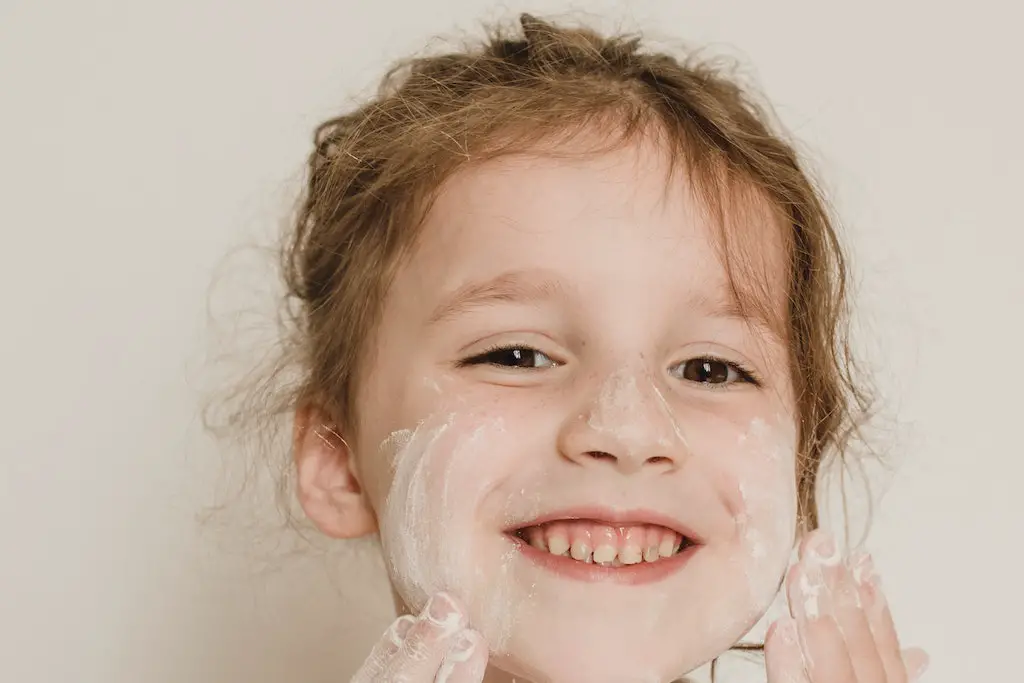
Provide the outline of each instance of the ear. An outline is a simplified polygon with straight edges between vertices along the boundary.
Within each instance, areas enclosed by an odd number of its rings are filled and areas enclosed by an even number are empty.
[[[325,535],[340,539],[360,537],[374,532],[377,527],[374,512],[360,485],[355,470],[353,454],[347,443],[330,424],[330,420],[318,406],[308,404],[296,411],[293,430],[293,454],[297,472],[297,495],[304,512]]]

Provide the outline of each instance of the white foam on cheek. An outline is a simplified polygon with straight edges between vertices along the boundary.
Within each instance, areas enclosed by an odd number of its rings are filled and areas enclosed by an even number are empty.
[[[437,590],[438,578],[430,567],[429,552],[434,547],[431,537],[433,531],[428,516],[427,470],[432,460],[432,447],[450,426],[450,420],[428,430],[422,423],[415,431],[404,430],[393,432],[380,446],[379,451],[397,447],[392,466],[394,473],[381,518],[381,539],[387,561],[390,565],[392,580],[396,582],[399,592],[410,605],[419,608],[431,593]]]
[[[423,380],[424,386],[440,396],[442,393],[441,387],[435,379],[431,377],[424,377]]]
[[[768,552],[764,535],[759,529],[751,525],[749,515],[744,512],[736,516],[737,526],[741,528],[746,544],[749,549],[751,564],[756,566],[767,556]],[[738,486],[740,497],[743,502],[743,509],[747,510],[750,506],[746,483],[741,481]],[[748,574],[751,570],[747,568]]]
[[[498,568],[488,567],[486,573],[477,558],[472,556],[477,506],[475,492],[459,486],[474,463],[487,456],[487,444],[504,429],[501,419],[486,420],[467,434],[455,438],[451,432],[459,417],[453,414],[433,428],[420,427],[408,437],[401,435],[394,439],[406,446],[396,454],[392,483],[381,518],[381,539],[396,589],[410,607],[419,608],[431,594],[444,590],[461,600],[470,612],[474,627],[482,633],[493,650],[500,651],[508,640],[520,605],[514,599],[513,548],[503,555]]]
[[[795,456],[795,430],[788,426],[771,427],[763,420],[756,418],[750,422],[749,430],[738,438],[750,457],[757,458],[758,467],[752,466],[747,473],[740,473],[739,491],[742,510],[735,521],[745,546],[744,571],[754,606],[758,609],[766,608],[774,596],[780,572],[784,571],[791,553],[794,539],[797,509],[797,494],[794,476],[787,462]]]
[[[466,491],[456,491],[451,488],[453,474],[464,471],[469,460],[486,456],[487,445],[505,430],[502,419],[492,419],[479,426],[468,436],[457,443],[446,468],[442,493],[442,514],[446,530],[462,529],[463,538],[450,538],[440,546],[446,550],[442,559],[443,566],[448,568],[447,588],[467,603],[475,618],[474,626],[482,633],[493,650],[501,652],[511,635],[517,612],[523,606],[516,602],[514,595],[515,578],[511,567],[517,551],[511,547],[502,555],[499,568],[486,576],[479,563],[467,556],[472,544],[471,532],[475,509],[452,505],[456,495],[466,496]],[[467,567],[474,567],[476,580],[471,581],[461,573]],[[471,586],[484,587],[481,594],[466,594]]]

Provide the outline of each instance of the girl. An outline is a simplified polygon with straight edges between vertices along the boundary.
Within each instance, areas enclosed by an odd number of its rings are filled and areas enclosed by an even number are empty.
[[[283,257],[302,381],[290,396],[298,499],[306,515],[330,538],[345,539],[379,533],[399,614],[353,679],[360,682],[671,681],[729,650],[762,617],[780,588],[787,593],[791,615],[772,624],[764,645],[770,683],[902,683],[919,675],[927,659],[920,650],[902,651],[868,555],[842,559],[835,539],[817,529],[816,491],[825,458],[841,455],[866,403],[849,367],[844,324],[844,260],[823,202],[788,145],[745,91],[708,65],[643,50],[639,40],[559,27],[523,14],[520,34],[495,33],[484,45],[456,53],[413,60],[388,75],[375,101],[319,126],[303,205]],[[795,547],[800,561],[786,571]]]

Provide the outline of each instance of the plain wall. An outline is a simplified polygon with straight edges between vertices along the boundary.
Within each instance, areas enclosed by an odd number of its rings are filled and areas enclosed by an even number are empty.
[[[288,535],[231,528],[273,510],[263,491],[214,523],[197,519],[205,504],[216,501],[233,458],[203,432],[196,413],[208,380],[206,298],[216,269],[230,246],[270,235],[290,211],[314,125],[370,85],[392,60],[424,46],[429,38],[527,10],[543,14],[573,9],[562,3],[259,0],[0,3],[0,264],[2,377],[0,399],[0,682],[321,683],[345,681],[389,618],[387,594],[371,545],[288,554]],[[784,123],[805,143],[828,186],[855,255],[863,349],[875,360],[886,411],[878,436],[894,462],[870,536],[905,642],[927,646],[934,659],[927,683],[1017,680],[1023,604],[1019,560],[1024,514],[1022,422],[1024,307],[1022,188],[1021,10],[1000,0],[969,2],[589,2],[590,16],[739,55],[772,99]],[[229,303],[261,292],[239,284]],[[249,552],[249,537],[260,539],[258,563]]]

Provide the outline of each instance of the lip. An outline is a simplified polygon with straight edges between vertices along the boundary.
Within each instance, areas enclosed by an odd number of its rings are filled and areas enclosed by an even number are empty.
[[[526,528],[556,521],[575,521],[584,520],[611,526],[640,525],[656,525],[664,527],[686,538],[696,546],[704,545],[704,540],[690,528],[679,520],[663,513],[647,509],[614,510],[598,506],[576,507],[552,511],[507,529],[506,533],[513,535]]]

